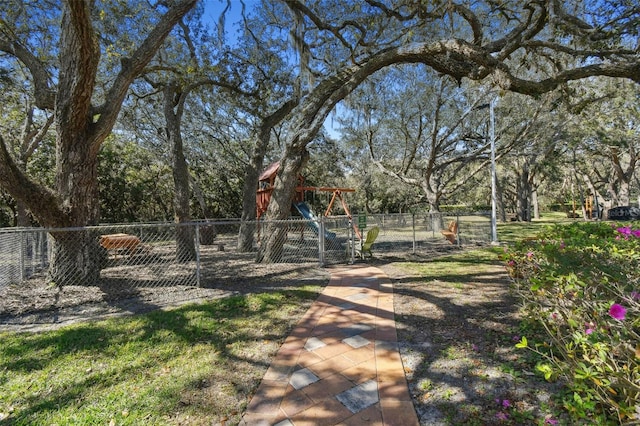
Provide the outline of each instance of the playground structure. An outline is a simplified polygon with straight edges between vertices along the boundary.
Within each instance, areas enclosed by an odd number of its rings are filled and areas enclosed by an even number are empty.
[[[581,205],[576,201],[572,194],[572,207],[567,213],[567,217],[572,218],[580,218],[582,217],[586,220],[593,220],[591,219],[599,220],[603,218],[605,210],[608,210],[607,205],[607,201],[602,202],[602,200],[596,195],[591,194],[584,196],[581,191],[580,195],[581,199]]]
[[[313,187],[304,185],[304,177],[299,174],[292,207],[295,208],[304,218],[309,220],[310,225],[315,232],[319,233],[317,218],[313,213],[309,205],[305,202],[304,195],[306,191],[329,192],[333,194],[330,202],[324,214],[325,217],[331,213],[336,200],[340,200],[343,209],[353,227],[358,239],[362,239],[361,231],[352,219],[352,216],[342,193],[355,192],[355,189],[350,188],[330,187]],[[265,169],[259,177],[259,187],[256,194],[256,216],[258,220],[267,210],[270,201],[274,186],[275,178],[279,168],[279,163],[275,162]],[[335,234],[329,232],[325,232],[325,238],[331,239],[335,239]]]

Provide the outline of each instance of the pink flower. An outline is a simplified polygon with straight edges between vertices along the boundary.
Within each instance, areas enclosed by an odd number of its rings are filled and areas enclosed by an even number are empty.
[[[507,408],[511,407],[511,405],[510,401],[506,399],[502,400],[500,398],[496,398],[495,401],[498,404],[503,406],[501,407]]]
[[[528,251],[526,255],[528,259],[531,259],[533,257],[534,253],[532,251]]]
[[[559,245],[560,250],[561,249],[564,249],[566,246],[564,241],[561,241]]]
[[[630,233],[635,237],[640,237],[640,229],[636,230],[634,230]]]
[[[619,304],[613,303],[615,304],[612,304],[609,310],[609,315],[615,319],[618,320],[624,320],[626,315],[626,308]]]
[[[498,412],[496,415],[496,418],[499,420],[504,421],[508,420],[508,415],[506,413],[502,412]]]
[[[632,232],[630,227],[626,226],[627,227],[620,227],[616,229],[616,231],[626,236],[627,236],[631,235],[631,231]]]
[[[545,420],[545,424],[556,425],[558,424],[558,420],[552,418],[548,418]]]
[[[585,330],[585,334],[590,335],[588,334],[592,334],[595,331],[596,325],[594,322],[589,322],[584,324]]]
[[[630,295],[632,301],[633,300],[640,300],[640,292],[634,291],[632,291]]]

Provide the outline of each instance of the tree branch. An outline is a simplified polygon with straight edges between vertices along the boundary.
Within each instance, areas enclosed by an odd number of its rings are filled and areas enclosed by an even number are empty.
[[[539,40],[530,40],[522,43],[522,47],[536,49],[540,48],[547,49],[568,54],[575,57],[585,58],[588,57],[596,57],[603,58],[615,56],[630,56],[638,54],[634,50],[626,49],[609,49],[587,50],[577,49],[556,43]]]
[[[163,16],[155,27],[131,56],[122,60],[122,67],[112,86],[106,95],[105,102],[95,110],[101,116],[96,124],[93,150],[98,151],[101,142],[110,131],[114,124],[129,87],[133,80],[141,73],[160,47],[173,28],[182,18],[187,13],[193,8],[198,0],[181,0],[175,2],[169,11]]]
[[[288,7],[293,10],[303,14],[309,18],[319,30],[327,31],[334,35],[343,45],[346,48],[350,50],[353,55],[353,46],[351,46],[341,34],[341,30],[349,26],[356,28],[360,34],[359,41],[364,40],[367,33],[366,29],[356,22],[354,21],[346,21],[337,26],[333,26],[326,23],[305,5],[297,0],[285,0]]]
[[[54,192],[40,185],[29,179],[27,175],[18,167],[13,158],[9,153],[6,144],[0,135],[0,182],[2,182],[2,186],[14,199],[23,201],[31,209],[37,209],[40,222],[44,227],[64,226],[70,222],[64,220],[65,216],[64,212],[60,208],[61,203],[54,193]]]
[[[50,78],[49,73],[44,64],[30,51],[15,39],[5,39],[6,31],[3,31],[0,40],[0,50],[14,57],[25,65],[29,71],[33,79],[35,104],[39,109],[48,109],[53,110],[55,106],[55,92],[50,86]]]
[[[640,61],[612,62],[588,65],[561,72],[552,77],[538,81],[521,79],[513,74],[507,65],[499,61],[483,48],[462,40],[454,39],[428,43],[417,43],[384,50],[375,54],[360,64],[345,68],[335,75],[324,80],[309,94],[300,115],[300,119],[292,131],[292,149],[297,150],[304,147],[311,140],[335,105],[357,87],[368,77],[377,71],[392,64],[403,63],[422,63],[441,73],[454,77],[458,81],[465,77],[474,80],[482,80],[490,74],[494,75],[495,82],[500,88],[519,93],[536,96],[553,90],[561,84],[570,81],[598,75],[626,78],[640,83]]]
[[[496,73],[496,83],[503,89],[527,95],[538,96],[542,94],[553,90],[562,84],[571,81],[596,76],[605,76],[629,79],[640,84],[640,61],[634,62],[630,62],[617,63],[607,62],[609,63],[594,64],[563,71],[557,74],[553,77],[538,81],[532,81],[521,79],[512,75],[504,66],[500,66]]]
[[[22,141],[22,146],[20,155],[22,161],[26,162],[26,160],[30,158],[35,150],[40,144],[46,135],[50,127],[54,120],[54,116],[52,115],[47,117],[45,124],[36,131],[33,131],[26,134]]]
[[[471,28],[474,36],[473,44],[480,45],[482,44],[483,36],[482,25],[475,14],[468,8],[462,5],[457,4],[453,4],[452,7],[460,16],[467,21]]]
[[[531,38],[534,34],[534,30],[530,28],[534,20],[533,18],[537,10],[533,5],[528,5],[525,7],[527,10],[527,15],[523,22],[522,22],[511,30],[507,35],[484,46],[485,50],[491,53],[501,52],[501,56],[504,57],[506,53],[512,53],[518,46],[517,42]],[[547,11],[543,6],[539,8],[538,18],[533,28],[538,30],[536,33],[540,31],[546,21]]]
[[[184,38],[187,45],[192,63],[197,67],[198,64],[197,59],[197,55],[195,46],[191,37],[189,27],[185,24],[182,18],[178,23],[179,27],[182,29]]]

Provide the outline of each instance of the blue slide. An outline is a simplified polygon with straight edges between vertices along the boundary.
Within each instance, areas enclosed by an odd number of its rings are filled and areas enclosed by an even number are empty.
[[[317,235],[319,231],[318,219],[317,218],[308,205],[304,202],[300,202],[293,204],[298,211],[304,218],[309,220],[309,225]],[[336,238],[336,234],[332,232],[325,231],[325,238],[332,240]]]

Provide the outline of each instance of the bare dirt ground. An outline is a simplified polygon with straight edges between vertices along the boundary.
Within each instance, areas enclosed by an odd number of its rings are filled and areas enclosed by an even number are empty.
[[[394,284],[394,304],[401,354],[412,397],[422,425],[513,425],[566,424],[554,414],[561,411],[552,397],[561,390],[561,385],[545,382],[540,376],[533,373],[530,363],[526,362],[527,350],[514,348],[519,339],[517,303],[509,294],[509,279],[501,264],[480,269],[470,263],[468,272],[461,280],[459,275],[442,276],[437,279],[425,279],[415,272],[396,263],[381,262],[378,266],[388,274]]]
[[[233,295],[295,287],[307,284],[324,285],[328,280],[328,272],[308,263],[294,264],[289,263],[264,265],[255,263],[250,256],[225,255],[225,260],[216,265],[209,264],[200,287],[188,285],[133,285],[125,280],[111,279],[104,285],[87,286],[73,285],[59,287],[47,283],[44,277],[31,279],[20,284],[0,287],[0,331],[34,331],[50,329],[82,321],[93,321],[109,317],[143,313],[156,309],[160,309]]]

